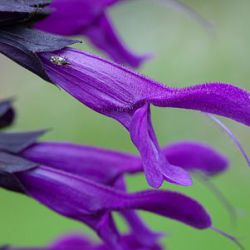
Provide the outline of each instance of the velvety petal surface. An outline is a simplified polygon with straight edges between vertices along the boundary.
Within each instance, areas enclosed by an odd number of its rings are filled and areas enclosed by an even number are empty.
[[[131,174],[143,171],[141,159],[137,156],[123,152],[116,151],[102,148],[65,142],[41,142],[33,144],[21,152],[22,156],[29,160],[43,165],[47,165],[64,171],[91,179],[101,183],[108,184],[112,182],[123,174]],[[181,141],[179,142],[171,143],[163,148],[163,153],[170,164],[179,166],[189,171],[201,171],[207,175],[213,175],[221,172],[227,169],[229,163],[225,156],[220,153],[207,144],[193,141]],[[169,165],[166,162],[166,167]]]
[[[121,175],[127,173],[136,173],[142,171],[141,161],[138,157],[133,155],[111,150],[100,148],[63,142],[43,142],[34,144],[23,151],[21,155],[25,158],[43,165],[47,165],[58,169],[102,183],[107,184],[112,182]]]
[[[34,144],[22,152],[22,156],[32,161],[74,174],[78,175],[78,176],[93,180],[106,185],[111,185],[120,190],[126,191],[126,187],[120,176],[123,174],[143,171],[142,165],[139,157],[124,153],[105,149],[68,143],[44,142]],[[161,234],[152,232],[142,221],[139,217],[132,209],[121,213],[124,217],[138,241],[143,240],[141,243],[145,246],[153,246]]]
[[[150,114],[149,105],[146,104],[142,107],[137,109],[134,114],[131,123],[129,130],[131,135],[132,140],[138,149],[141,155],[142,159],[142,164],[144,168],[145,175],[148,182],[152,187],[158,187],[162,184],[163,178],[171,182],[182,185],[191,185],[192,183],[191,179],[186,171],[181,168],[171,165],[163,154],[158,144],[154,131],[152,127]]]
[[[35,28],[51,33],[62,35],[68,35],[72,36],[75,35],[79,35],[84,28],[92,23],[95,19],[97,17],[102,14],[106,5],[106,0],[69,0],[71,1],[65,0],[53,0],[49,7],[53,10],[53,13],[48,16],[34,25],[34,29]]]
[[[148,58],[148,56],[139,56],[129,51],[118,36],[110,20],[105,12],[107,7],[114,2],[107,0],[70,0],[72,1],[64,0],[54,0],[50,6],[55,11],[44,19],[38,22],[33,26],[36,28],[48,32],[56,34],[73,36],[76,35],[83,35],[87,37],[93,45],[105,53],[111,58],[118,63],[129,65],[133,67],[138,67],[142,62]]]
[[[208,145],[203,143],[199,143],[192,141],[186,141],[178,142],[170,144],[164,147],[163,151],[166,157],[172,164],[180,166],[185,169],[189,171],[199,171],[203,172],[207,175],[214,175],[224,171],[228,168],[229,162],[227,158]]]
[[[90,181],[86,179],[77,177],[68,173],[42,166],[33,170],[17,174],[27,193],[40,202],[55,211],[63,215],[86,223],[90,216],[95,216],[100,215],[105,212],[115,211],[121,211],[131,209],[139,209],[154,213],[162,216],[177,220],[193,227],[201,229],[211,227],[211,222],[210,217],[201,205],[192,199],[188,197],[178,193],[167,191],[147,191],[130,194]]]

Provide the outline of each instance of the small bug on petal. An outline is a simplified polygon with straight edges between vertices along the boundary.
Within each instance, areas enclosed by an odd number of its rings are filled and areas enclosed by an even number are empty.
[[[50,62],[52,62],[52,63],[60,66],[69,64],[65,58],[64,57],[56,56],[51,56],[50,58]]]

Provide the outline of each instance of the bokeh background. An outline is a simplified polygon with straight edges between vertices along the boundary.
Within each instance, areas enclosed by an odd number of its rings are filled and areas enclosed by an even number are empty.
[[[156,56],[139,70],[151,77],[170,85],[178,87],[191,85],[204,82],[230,82],[250,90],[250,17],[249,13],[250,1],[246,0],[232,1],[233,0],[207,1],[186,0],[185,2],[215,24],[215,32],[211,34],[191,18],[156,0],[136,0],[127,1],[109,10],[117,29],[130,48],[139,53],[152,52]],[[34,75],[4,57],[0,56],[0,73],[1,77],[0,98],[16,97],[15,105],[18,111],[18,118],[13,130],[31,130],[43,128],[51,128],[50,132],[41,139],[47,140],[68,140],[74,142],[99,146],[136,153],[127,133],[118,123],[94,112],[85,107],[64,92],[46,83]],[[165,183],[164,188],[182,191],[196,198],[203,203],[211,214],[215,226],[240,238],[246,249],[250,249],[250,237],[249,233],[250,225],[250,170],[243,158],[226,134],[214,124],[200,113],[191,111],[153,108],[153,121],[160,143],[163,145],[173,141],[186,139],[199,140],[209,143],[229,157],[231,162],[230,171],[213,179],[212,183],[220,189],[236,209],[238,216],[237,225],[231,225],[228,213],[221,204],[205,186],[196,181],[192,187],[178,187]],[[0,189],[0,244],[12,244],[20,246],[42,246],[53,240],[60,234],[74,231],[78,231],[92,235],[91,231],[80,223],[61,217],[28,198]],[[155,230],[164,231],[169,236],[161,242],[170,249],[211,250],[229,250],[237,248],[231,242],[210,230],[200,231],[188,227],[173,221],[142,212],[142,216]],[[240,139],[250,156],[250,128],[225,119],[224,121]],[[148,188],[143,175],[128,178],[129,186],[131,191]],[[84,39],[81,49],[94,51]],[[125,224],[117,217],[121,229],[125,230]]]

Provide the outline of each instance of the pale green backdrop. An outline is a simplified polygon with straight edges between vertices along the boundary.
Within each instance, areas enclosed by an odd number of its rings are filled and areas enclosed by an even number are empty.
[[[213,21],[216,27],[216,34],[210,34],[189,17],[170,8],[162,7],[157,0],[129,0],[109,11],[114,22],[121,35],[129,46],[139,53],[154,52],[155,58],[142,67],[141,72],[167,84],[178,87],[213,81],[230,82],[250,90],[250,4],[248,0],[193,1],[189,0],[184,2],[191,5],[205,17]],[[28,130],[44,128],[52,128],[51,132],[42,139],[46,140],[67,140],[75,142],[112,148],[136,153],[127,133],[119,124],[86,108],[68,95],[49,84],[44,82],[34,75],[2,56],[0,60],[1,89],[0,98],[15,96],[18,100],[14,103],[18,111],[18,121],[12,130]],[[249,234],[250,224],[250,170],[240,154],[228,137],[210,121],[198,112],[181,110],[153,108],[153,120],[159,140],[162,145],[176,140],[189,139],[197,139],[209,143],[229,157],[231,161],[231,169],[225,174],[214,179],[213,183],[217,186],[237,209],[238,217],[238,226],[231,226],[228,215],[225,209],[203,185],[195,182],[194,187],[182,188],[165,183],[164,188],[180,190],[196,198],[204,204],[213,217],[213,222],[215,226],[239,237],[246,248],[250,248],[250,238]],[[44,245],[62,233],[79,230],[91,234],[89,230],[81,224],[59,216],[28,198],[0,190],[0,244],[10,243],[17,245]],[[169,249],[208,250],[226,250],[237,249],[232,243],[210,230],[199,231],[169,220],[141,212],[145,219],[154,229],[167,232],[169,237],[162,241]],[[240,139],[250,156],[250,128],[224,119],[224,121]],[[131,190],[147,189],[143,176],[128,178]],[[80,48],[92,51],[85,40]],[[124,228],[123,222],[119,225]]]

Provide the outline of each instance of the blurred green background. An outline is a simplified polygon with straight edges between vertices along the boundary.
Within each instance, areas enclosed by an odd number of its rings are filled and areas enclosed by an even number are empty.
[[[246,0],[233,1],[233,0],[208,1],[186,0],[186,4],[191,6],[206,18],[214,22],[216,29],[214,34],[209,33],[190,17],[156,1],[148,0],[125,1],[110,10],[115,26],[130,48],[139,53],[152,52],[156,56],[139,70],[155,79],[176,87],[192,85],[197,83],[218,81],[225,82],[230,82],[250,90],[250,1]],[[13,96],[17,98],[15,104],[18,111],[18,120],[12,130],[30,130],[44,128],[53,129],[42,139],[47,140],[67,140],[80,143],[101,146],[136,153],[127,133],[118,123],[94,112],[79,103],[70,96],[40,79],[1,55],[0,60],[1,85],[0,98]],[[203,203],[212,215],[214,226],[234,235],[240,238],[246,249],[250,249],[250,238],[249,234],[250,224],[250,170],[243,158],[226,134],[200,113],[191,111],[153,108],[153,121],[159,140],[162,145],[176,140],[195,139],[209,143],[229,157],[231,162],[231,170],[211,181],[217,186],[236,208],[238,216],[238,222],[236,226],[232,226],[228,214],[225,209],[205,186],[194,180],[194,187],[179,187],[169,184],[164,184],[164,188],[182,191],[196,198]],[[12,244],[20,246],[32,246],[44,245],[56,238],[59,234],[74,231],[81,231],[88,234],[93,235],[91,231],[80,223],[61,217],[28,198],[1,190],[0,195],[0,244]],[[210,230],[199,231],[169,220],[146,213],[141,213],[147,222],[156,230],[167,232],[169,236],[161,242],[170,249],[211,250],[225,250],[238,249],[231,242]],[[250,156],[250,129],[234,122],[223,120],[240,139]],[[142,175],[128,179],[130,191],[148,188]],[[84,41],[80,48],[93,51],[91,47]],[[123,222],[119,220],[119,225],[124,229]]]

